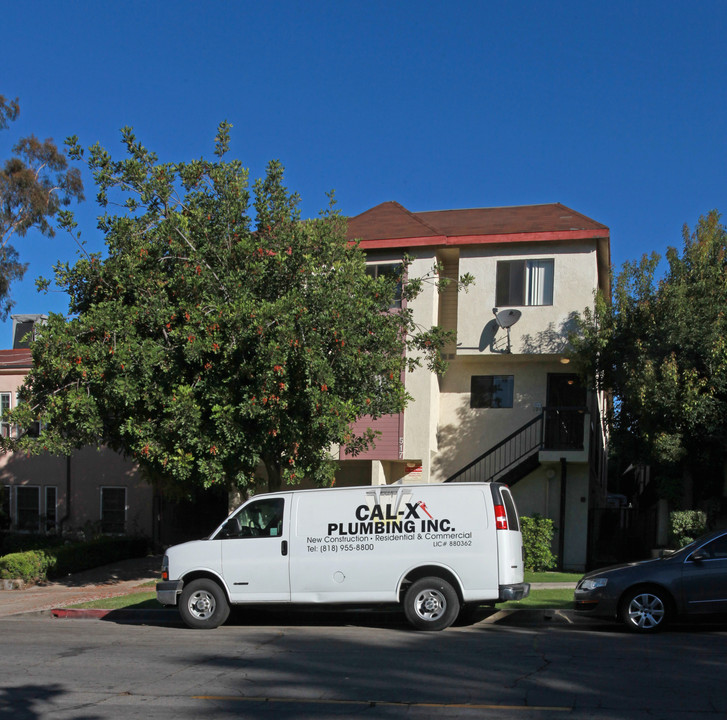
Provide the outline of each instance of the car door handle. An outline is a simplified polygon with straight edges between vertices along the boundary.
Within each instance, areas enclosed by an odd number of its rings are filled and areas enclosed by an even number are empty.
[[[284,540],[281,543],[281,553],[283,556],[287,556],[288,552],[288,542]]]

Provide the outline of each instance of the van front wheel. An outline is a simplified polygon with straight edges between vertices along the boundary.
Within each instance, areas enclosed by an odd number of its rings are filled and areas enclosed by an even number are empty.
[[[185,585],[179,600],[179,611],[183,621],[191,628],[200,629],[213,629],[223,624],[229,615],[230,609],[224,591],[217,583],[212,580],[202,578]]]
[[[442,630],[452,625],[458,615],[460,607],[458,596],[453,587],[446,581],[437,577],[427,577],[414,582],[407,591],[404,597],[404,610],[408,621],[417,629],[435,631]]]

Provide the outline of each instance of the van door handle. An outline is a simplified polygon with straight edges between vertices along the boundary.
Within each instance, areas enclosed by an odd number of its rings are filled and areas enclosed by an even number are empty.
[[[281,544],[281,553],[283,556],[287,556],[288,552],[288,542],[284,540],[283,540]]]

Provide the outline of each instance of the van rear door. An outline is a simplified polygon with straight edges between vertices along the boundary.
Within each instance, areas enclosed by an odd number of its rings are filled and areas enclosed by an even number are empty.
[[[491,483],[496,520],[496,529],[498,540],[498,568],[500,585],[511,585],[523,582],[524,574],[524,567],[522,537],[520,530],[518,513],[513,497],[508,487],[502,484]]]

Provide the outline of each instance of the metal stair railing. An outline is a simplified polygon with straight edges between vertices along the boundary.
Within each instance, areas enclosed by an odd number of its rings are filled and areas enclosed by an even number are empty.
[[[543,449],[544,418],[545,412],[541,413],[448,478],[443,482],[489,482],[535,452]]]

